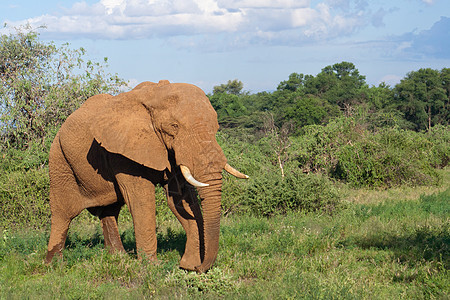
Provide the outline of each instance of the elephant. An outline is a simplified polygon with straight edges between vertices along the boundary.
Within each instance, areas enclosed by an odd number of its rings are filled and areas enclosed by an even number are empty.
[[[85,209],[101,219],[105,247],[111,251],[125,251],[119,235],[117,220],[122,206],[126,204],[132,216],[138,257],[146,256],[150,259],[156,259],[157,248],[155,210],[155,186],[159,184],[164,187],[169,207],[181,224],[186,233],[185,251],[180,261],[180,268],[201,273],[207,271],[214,263],[218,253],[221,209],[222,175],[223,170],[239,178],[249,177],[231,167],[215,137],[219,127],[216,113],[204,92],[196,86],[183,83],[172,83],[162,79],[159,83],[143,82],[130,91],[115,96],[102,94],[91,97],[67,118],[57,133],[51,146],[49,156],[51,227],[45,262],[50,263],[55,255],[61,256],[71,221]]]

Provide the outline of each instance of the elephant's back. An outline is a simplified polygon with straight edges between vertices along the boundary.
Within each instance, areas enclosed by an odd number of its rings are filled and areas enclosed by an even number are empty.
[[[90,126],[92,122],[96,115],[100,114],[108,107],[108,103],[115,97],[108,94],[100,94],[91,97],[86,100],[80,107],[69,116],[65,123],[69,122],[85,123]]]
[[[107,106],[108,101],[110,101],[113,96],[105,94],[100,94],[89,98],[75,111],[68,117],[61,127],[58,133],[61,141],[61,145],[64,150],[67,147],[72,148],[76,148],[85,146],[84,143],[92,143],[93,138],[90,127],[95,126],[95,117],[103,112]]]

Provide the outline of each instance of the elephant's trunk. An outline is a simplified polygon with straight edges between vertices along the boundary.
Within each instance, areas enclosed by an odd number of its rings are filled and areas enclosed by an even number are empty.
[[[203,230],[204,228],[204,258],[201,264],[195,268],[198,273],[205,273],[213,264],[217,256],[219,245],[220,222],[221,210],[221,198],[222,176],[219,172],[214,179],[208,181],[209,186],[207,187],[198,188],[199,195],[202,201],[201,203],[204,223]]]

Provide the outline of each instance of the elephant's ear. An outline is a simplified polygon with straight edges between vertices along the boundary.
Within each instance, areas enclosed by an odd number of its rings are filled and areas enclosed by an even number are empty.
[[[134,161],[147,167],[161,171],[167,168],[170,169],[170,165],[168,161],[168,153],[165,146],[158,137],[153,127],[150,114],[145,107],[136,103],[133,105],[119,101],[113,100],[110,106],[96,116],[91,129],[94,136],[98,143],[108,151],[113,153],[120,154]]]

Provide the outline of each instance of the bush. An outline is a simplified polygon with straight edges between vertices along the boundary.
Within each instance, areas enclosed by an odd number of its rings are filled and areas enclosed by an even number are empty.
[[[318,172],[326,174],[333,178],[341,180],[355,187],[369,186],[388,187],[404,184],[415,185],[437,185],[440,181],[440,177],[434,168],[447,166],[449,160],[448,139],[448,134],[442,126],[436,129],[436,134],[420,133],[393,128],[386,128],[371,132],[351,118],[338,118],[326,126],[310,126],[304,129],[304,133],[297,142],[299,146],[299,163],[305,172]]]
[[[333,183],[326,177],[319,174],[303,174],[295,160],[295,155],[290,148],[287,154],[289,156],[284,167],[286,177],[282,177],[278,164],[266,139],[262,139],[255,143],[251,143],[237,139],[223,132],[219,132],[217,137],[230,164],[251,177],[247,180],[239,180],[225,173],[223,182],[222,207],[225,215],[233,212],[240,213],[244,212],[267,216],[285,213],[289,211],[310,211],[321,210],[329,212],[333,210],[339,202],[340,197]]]
[[[330,212],[334,211],[341,198],[336,188],[328,178],[317,174],[304,174],[297,172],[287,172],[284,178],[273,172],[262,175],[256,178],[250,182],[246,190],[241,196],[241,200],[244,210],[253,214],[268,216],[276,214],[283,214],[292,211],[321,211]]]
[[[245,131],[238,131],[237,135],[241,135],[241,139],[229,134],[229,131],[219,131],[216,136],[217,140],[223,151],[227,159],[229,164],[244,173],[252,177],[255,175],[260,174],[262,168],[272,165],[271,159],[264,148],[267,145],[263,145],[260,139],[259,141],[253,140],[247,136]],[[223,178],[226,182],[230,181],[227,175]]]
[[[0,228],[42,228],[46,228],[50,223],[50,211],[48,202],[49,192],[49,183],[48,170],[45,166],[44,168],[32,169],[25,171],[16,171],[0,174]]]
[[[427,160],[427,156],[426,149],[431,146],[427,140],[413,132],[398,131],[394,129],[386,129],[379,133],[367,137],[353,143],[345,145],[336,151],[337,163],[332,172],[332,176],[350,183],[354,186],[397,186],[403,184],[419,185],[436,184],[439,182],[439,176]]]
[[[284,178],[280,176],[278,172],[273,170],[266,170],[258,175],[254,173],[248,182],[237,181],[232,179],[224,181],[222,205],[226,214],[230,212],[247,213],[266,216],[286,213],[290,211],[319,211],[330,212],[334,211],[340,201],[341,197],[337,189],[334,185],[327,177],[316,174],[304,174],[292,171],[287,172]]]
[[[105,70],[107,59],[106,57],[103,64],[85,60],[85,50],[81,48],[77,50],[70,49],[68,43],[58,48],[52,43],[44,43],[39,41],[37,33],[29,26],[16,29],[16,34],[0,35],[0,79],[2,83],[0,87],[0,149],[27,149],[32,142],[44,144],[47,136],[52,135],[72,112],[76,109],[89,97],[100,93],[109,93],[116,94],[125,87],[125,82],[116,75],[107,74]]]
[[[431,149],[429,149],[430,153],[429,158],[431,165],[435,168],[444,168],[449,164],[450,160],[450,133],[449,126],[437,125],[433,127],[424,135],[427,140],[431,143]]]
[[[48,165],[48,150],[51,144],[51,140],[49,139],[48,145],[43,145],[39,143],[31,143],[27,149],[21,150],[16,149],[12,148],[5,149],[1,158],[0,163],[0,175],[2,171],[3,172],[26,171],[32,169],[38,169]]]
[[[304,172],[309,172],[329,174],[337,163],[337,158],[335,154],[337,150],[351,141],[358,140],[362,133],[362,128],[359,128],[353,119],[349,118],[338,118],[331,121],[327,126],[314,125],[306,126],[302,129],[302,133],[295,141],[295,145],[298,155],[297,159]]]

